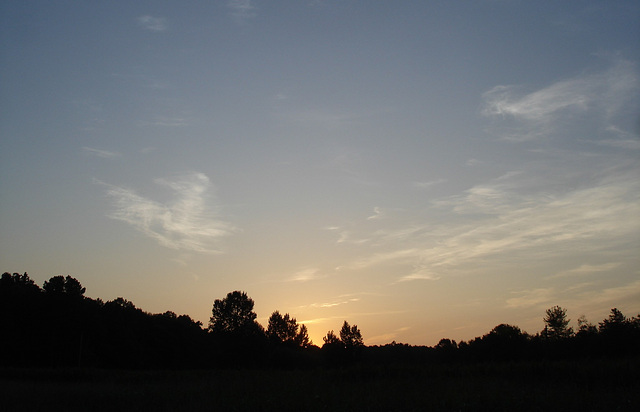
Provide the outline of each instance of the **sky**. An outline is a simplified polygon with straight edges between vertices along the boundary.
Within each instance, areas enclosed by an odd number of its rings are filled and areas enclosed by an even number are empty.
[[[544,1],[494,0],[454,1],[255,0],[187,1],[20,1],[1,2],[0,16],[0,271],[27,273],[39,284],[60,273],[81,281],[88,297],[111,300],[122,296],[151,314],[172,310],[208,324],[213,301],[236,289],[248,292],[262,326],[276,309],[307,325],[313,342],[320,345],[328,330],[339,330],[344,320],[359,327],[368,346],[396,342],[432,346],[442,338],[466,340],[483,335],[502,322],[534,334],[542,329],[545,310],[557,304],[567,309],[574,328],[580,315],[597,324],[616,306],[628,317],[640,313],[640,8],[638,1]]]

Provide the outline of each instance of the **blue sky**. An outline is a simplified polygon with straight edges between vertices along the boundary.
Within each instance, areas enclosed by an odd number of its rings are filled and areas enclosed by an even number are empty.
[[[236,1],[160,2],[10,1],[0,6],[0,264],[2,271],[27,272],[40,283],[59,273],[79,278],[90,296],[110,300],[122,295],[146,311],[186,313],[207,324],[213,300],[239,288],[253,297],[261,323],[276,309],[306,323],[316,344],[329,329],[338,329],[344,319],[359,326],[367,344],[398,342],[433,345],[441,338],[471,339],[506,321],[533,333],[542,329],[543,310],[554,305],[565,306],[574,322],[582,313],[596,323],[615,305],[629,316],[640,312],[640,80],[640,6],[632,1],[529,2],[521,1]]]

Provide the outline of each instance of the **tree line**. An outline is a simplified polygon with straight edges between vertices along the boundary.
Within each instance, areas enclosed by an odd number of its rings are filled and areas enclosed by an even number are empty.
[[[4,272],[0,280],[0,366],[31,367],[163,368],[264,367],[291,368],[346,365],[355,362],[440,362],[524,360],[624,356],[637,355],[640,347],[640,315],[628,319],[615,307],[607,318],[595,326],[581,316],[576,332],[570,327],[566,309],[555,306],[546,311],[543,330],[532,336],[514,325],[500,324],[483,336],[467,341],[441,339],[434,347],[409,345],[394,342],[380,346],[365,346],[360,329],[345,320],[339,332],[328,331],[321,347],[311,343],[306,326],[287,313],[282,314],[276,309],[269,318],[266,329],[257,321],[253,301],[245,292],[235,291],[213,301],[212,314],[207,327],[187,315],[178,315],[170,311],[159,314],[147,313],[122,297],[106,302],[84,296],[86,290],[77,279],[70,276],[55,275],[40,287],[26,274]]]
[[[544,328],[539,332],[532,335],[513,325],[501,324],[493,328],[489,333],[471,340],[458,342],[448,339],[441,339],[433,349],[440,353],[442,358],[453,360],[536,360],[603,358],[637,356],[640,352],[640,315],[629,318],[616,308],[611,309],[609,316],[596,325],[589,322],[584,315],[579,318],[577,332],[569,326],[570,320],[567,316],[567,309],[556,305],[546,310],[543,318]]]

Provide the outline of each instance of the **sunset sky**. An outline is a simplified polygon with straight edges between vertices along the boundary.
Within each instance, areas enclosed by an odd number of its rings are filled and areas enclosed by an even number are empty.
[[[55,274],[72,275],[87,288],[86,296],[108,300],[123,296],[145,311],[185,313],[207,325],[213,300],[242,289],[254,300],[261,325],[275,309],[305,323],[315,344],[345,320],[358,325],[367,345],[395,342],[434,346],[440,338],[467,340],[484,334],[500,323],[512,323],[533,334],[543,329],[544,310],[556,304],[566,308],[573,327],[581,314],[597,324],[616,306],[628,317],[640,313],[640,4],[636,1],[541,1],[507,0],[441,1],[262,0],[180,1],[13,1],[0,4],[0,272],[27,272],[40,285]]]

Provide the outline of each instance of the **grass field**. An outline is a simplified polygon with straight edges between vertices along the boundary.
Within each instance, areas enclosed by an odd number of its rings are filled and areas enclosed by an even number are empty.
[[[0,409],[4,411],[174,411],[178,410],[211,411],[251,410],[318,411],[624,411],[640,411],[640,359],[616,360],[503,363],[499,364],[420,365],[400,364],[374,365],[354,365],[345,368],[294,370],[136,371],[69,369],[48,370],[22,369],[0,370]]]

